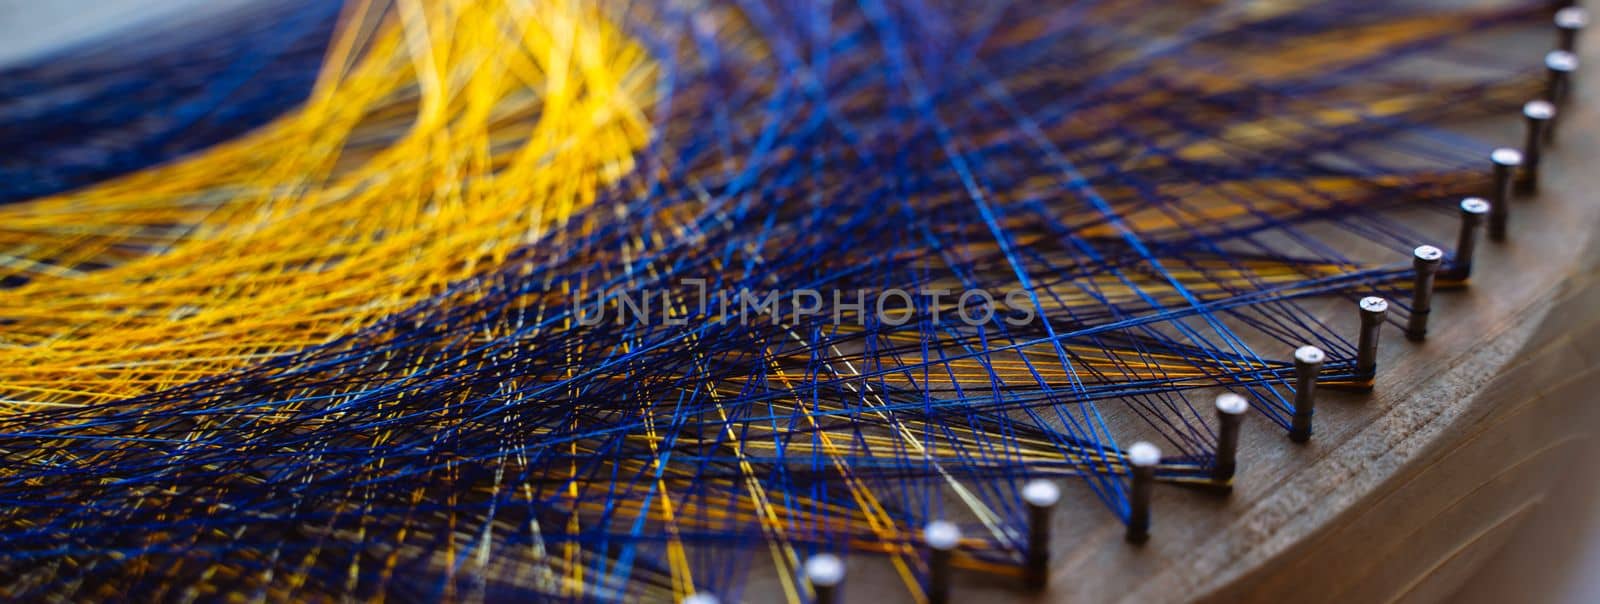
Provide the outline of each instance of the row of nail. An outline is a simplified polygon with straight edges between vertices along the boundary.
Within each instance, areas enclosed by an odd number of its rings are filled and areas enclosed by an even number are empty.
[[[1514,194],[1534,194],[1538,186],[1541,149],[1554,141],[1557,108],[1565,102],[1578,61],[1574,53],[1577,35],[1589,22],[1586,10],[1563,2],[1553,18],[1557,31],[1557,47],[1545,56],[1546,79],[1541,97],[1523,105],[1526,133],[1522,150],[1506,147],[1491,151],[1492,177],[1489,198],[1469,197],[1460,202],[1460,224],[1455,255],[1443,277],[1461,282],[1469,277],[1479,229],[1487,217],[1488,238],[1499,243],[1507,238],[1510,202]],[[1057,485],[1044,479],[1027,482],[1020,493],[1028,509],[1028,527],[1022,572],[1024,587],[1037,591],[1048,586],[1052,516],[1061,494]],[[1162,453],[1155,445],[1143,441],[1132,444],[1123,455],[1130,479],[1125,540],[1138,545],[1149,538],[1151,495]],[[937,519],[926,526],[921,534],[928,570],[923,592],[930,604],[949,602],[952,555],[960,547],[961,533],[956,524]],[[1236,472],[1239,435],[1249,404],[1241,395],[1227,392],[1214,399],[1220,429],[1209,481],[1227,493]],[[1296,444],[1310,441],[1318,380],[1326,355],[1320,348],[1307,345],[1294,350],[1294,407],[1288,436]],[[1437,246],[1422,245],[1413,250],[1412,304],[1404,332],[1409,340],[1422,342],[1426,337],[1435,281],[1446,256]],[[1379,332],[1386,319],[1389,303],[1383,298],[1369,295],[1358,302],[1360,317],[1355,374],[1369,385],[1376,374]],[[818,604],[835,604],[845,575],[845,563],[835,555],[822,552],[806,560],[801,571]],[[704,593],[685,598],[685,603],[716,604],[716,597]]]

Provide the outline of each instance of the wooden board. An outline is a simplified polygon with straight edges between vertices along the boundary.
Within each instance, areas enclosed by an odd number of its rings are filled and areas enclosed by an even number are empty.
[[[1030,595],[1013,579],[959,571],[953,577],[953,601],[1094,602],[1432,602],[1446,598],[1527,519],[1540,513],[1542,502],[1600,423],[1600,206],[1600,171],[1590,167],[1600,154],[1600,69],[1585,67],[1562,114],[1556,144],[1546,149],[1541,192],[1512,201],[1510,238],[1502,244],[1480,239],[1471,287],[1438,292],[1427,342],[1409,342],[1394,324],[1385,326],[1373,393],[1320,392],[1314,437],[1308,445],[1293,444],[1283,429],[1254,413],[1246,418],[1233,494],[1224,497],[1164,483],[1155,487],[1151,540],[1140,547],[1124,542],[1124,528],[1086,488],[1068,483],[1052,528],[1055,542],[1049,589]],[[880,560],[855,557],[843,601],[881,603],[910,600],[900,579]],[[1354,340],[1357,311],[1348,300],[1305,303]],[[1455,216],[1420,211],[1411,226],[1439,241],[1454,242]],[[1522,143],[1522,120],[1512,115],[1475,133],[1514,147]],[[1600,65],[1600,39],[1581,52],[1588,66]],[[1539,48],[1517,48],[1537,58]]]
[[[1600,154],[1599,70],[1584,69],[1573,101],[1564,110],[1558,143],[1549,150],[1541,193],[1514,203],[1510,241],[1481,244],[1471,288],[1438,295],[1428,342],[1408,343],[1397,328],[1385,327],[1377,385],[1372,395],[1326,394],[1319,397],[1316,435],[1308,445],[1295,445],[1261,417],[1247,418],[1234,494],[1224,498],[1161,484],[1155,493],[1151,542],[1139,548],[1122,542],[1122,527],[1082,500],[1059,513],[1055,527],[1060,546],[1048,591],[1024,600],[1072,602],[1134,601],[1301,602],[1436,601],[1446,597],[1527,518],[1540,512],[1541,503],[1600,418],[1600,239],[1600,175],[1590,165]],[[999,596],[1000,585],[966,586],[958,582],[958,596]],[[1584,52],[1589,66],[1600,61],[1600,53]]]
[[[1600,420],[1600,236],[1600,171],[1589,168],[1600,148],[1600,69],[1586,69],[1573,103],[1565,108],[1560,143],[1547,155],[1544,192],[1516,204],[1510,242],[1482,244],[1472,288],[1438,296],[1431,340],[1419,345],[1405,341],[1398,329],[1386,328],[1376,389],[1371,395],[1326,393],[1318,410],[1317,436],[1307,445],[1295,445],[1262,417],[1247,418],[1234,493],[1225,498],[1163,484],[1156,489],[1152,540],[1142,547],[1124,543],[1122,526],[1086,490],[1070,488],[1053,527],[1059,545],[1048,592],[1027,596],[1012,582],[971,572],[955,578],[956,601],[1015,600],[1046,602],[1172,602],[1198,599],[1218,602],[1435,601],[1445,597],[1525,519],[1540,512],[1545,495],[1564,475],[1565,461]],[[847,589],[847,602],[897,602],[908,598],[898,581],[857,580]],[[1329,304],[1335,324],[1352,324],[1352,308]],[[1430,224],[1430,233],[1449,241],[1448,224]],[[1585,52],[1588,65],[1600,64],[1600,52]]]

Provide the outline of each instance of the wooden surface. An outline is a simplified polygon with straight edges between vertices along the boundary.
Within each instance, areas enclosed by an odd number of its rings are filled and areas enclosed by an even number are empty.
[[[1284,429],[1253,413],[1245,420],[1233,493],[1225,497],[1163,483],[1154,489],[1152,538],[1142,547],[1124,543],[1124,528],[1083,485],[1067,483],[1052,529],[1056,544],[1049,590],[1027,595],[1013,579],[958,571],[951,581],[956,602],[1431,602],[1446,598],[1528,518],[1541,512],[1541,502],[1600,419],[1600,235],[1600,171],[1590,167],[1600,155],[1600,69],[1585,69],[1577,79],[1578,90],[1562,114],[1557,144],[1547,149],[1541,193],[1513,201],[1508,242],[1480,241],[1471,286],[1437,293],[1427,342],[1408,342],[1395,324],[1385,325],[1373,393],[1319,392],[1315,436],[1304,446],[1290,442]],[[852,558],[844,602],[907,602],[906,589],[885,562],[862,556]],[[1353,340],[1359,315],[1350,300],[1330,299],[1307,307]],[[1453,213],[1418,212],[1406,224],[1451,245],[1459,222]],[[1472,132],[1509,146],[1521,146],[1522,121],[1513,113],[1500,124],[1473,125]],[[1137,421],[1103,405],[1114,432],[1137,431]],[[1519,48],[1535,66],[1544,48]],[[1600,65],[1600,52],[1584,52],[1587,65]],[[746,594],[763,593],[754,581]],[[1355,248],[1344,253],[1388,252]]]
[[[1600,110],[1600,69],[1584,68],[1574,98],[1563,110],[1557,143],[1546,151],[1542,191],[1512,202],[1510,239],[1503,244],[1481,240],[1470,287],[1437,294],[1428,341],[1411,343],[1393,323],[1384,327],[1376,387],[1371,394],[1319,392],[1315,435],[1308,445],[1291,444],[1284,431],[1256,414],[1246,418],[1233,494],[1224,497],[1162,483],[1154,491],[1151,541],[1140,547],[1124,543],[1123,528],[1082,485],[1067,484],[1053,528],[1056,544],[1049,590],[1025,595],[1014,580],[957,572],[953,580],[955,601],[1100,602],[1431,602],[1446,599],[1477,566],[1495,553],[1521,522],[1541,512],[1541,503],[1600,420],[1600,211]],[[908,598],[903,586],[873,560],[853,560],[845,602],[900,602]],[[1339,299],[1313,310],[1353,338],[1358,315],[1350,301]],[[1455,215],[1420,213],[1411,225],[1441,241],[1454,243]],[[1509,146],[1520,146],[1522,122],[1514,114],[1482,134]],[[1600,65],[1600,52],[1585,51],[1586,65]]]
[[[1386,326],[1376,390],[1370,395],[1323,395],[1317,409],[1317,433],[1309,445],[1297,446],[1259,416],[1247,419],[1235,492],[1227,499],[1163,485],[1155,492],[1152,540],[1141,548],[1123,544],[1120,524],[1093,519],[1093,510],[1069,510],[1056,520],[1066,556],[1054,566],[1051,590],[1036,601],[1113,601],[1322,602],[1437,601],[1450,595],[1475,566],[1493,554],[1522,520],[1539,513],[1543,497],[1564,474],[1579,443],[1593,435],[1600,398],[1600,247],[1594,230],[1600,225],[1600,174],[1590,166],[1600,154],[1600,112],[1595,111],[1600,70],[1588,69],[1580,75],[1578,95],[1565,110],[1558,143],[1546,157],[1547,174],[1540,195],[1515,201],[1510,241],[1481,245],[1471,288],[1438,295],[1430,339],[1422,345],[1405,341],[1398,329]],[[1584,52],[1589,66],[1600,62],[1600,53]]]

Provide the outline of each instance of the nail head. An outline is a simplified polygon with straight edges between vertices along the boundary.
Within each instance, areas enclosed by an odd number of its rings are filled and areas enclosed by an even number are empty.
[[[1022,496],[1025,502],[1036,507],[1048,507],[1058,502],[1060,497],[1060,488],[1052,482],[1040,479],[1036,479],[1025,484],[1022,491]]]
[[[1215,404],[1217,409],[1221,412],[1230,415],[1239,415],[1245,413],[1249,407],[1247,400],[1243,397],[1237,394],[1229,392],[1219,395],[1216,399]]]
[[[1127,451],[1127,458],[1129,463],[1136,467],[1153,467],[1159,463],[1161,456],[1159,448],[1152,444],[1144,441],[1140,441],[1132,444]]]

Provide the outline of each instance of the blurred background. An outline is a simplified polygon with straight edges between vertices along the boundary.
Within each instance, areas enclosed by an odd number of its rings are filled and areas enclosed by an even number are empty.
[[[0,65],[9,66],[69,44],[115,35],[133,28],[150,28],[169,27],[189,19],[199,19],[237,9],[257,0],[0,0]]]

